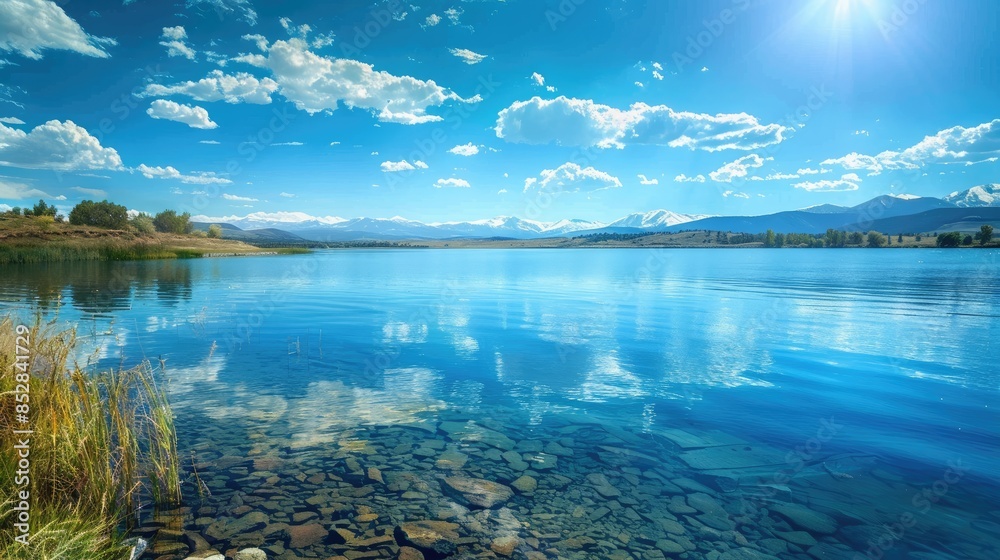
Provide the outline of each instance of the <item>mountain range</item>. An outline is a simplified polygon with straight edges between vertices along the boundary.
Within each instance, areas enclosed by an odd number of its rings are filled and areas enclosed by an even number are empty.
[[[763,233],[769,229],[781,233],[823,233],[828,229],[851,231],[880,231],[887,234],[978,230],[982,224],[1000,225],[1000,184],[988,184],[953,193],[944,198],[920,197],[909,195],[883,195],[856,206],[848,207],[825,204],[808,208],[760,216],[737,216],[729,217],[682,214],[664,210],[632,214],[608,223],[574,219],[548,223],[512,217],[499,217],[476,221],[427,223],[401,218],[360,218],[316,217],[297,212],[253,213],[243,217],[230,217],[216,221],[200,215],[194,218],[196,228],[205,229],[213,222],[222,225],[224,237],[248,241],[286,242],[425,239],[492,238],[530,239],[610,233],[639,233],[699,230]]]

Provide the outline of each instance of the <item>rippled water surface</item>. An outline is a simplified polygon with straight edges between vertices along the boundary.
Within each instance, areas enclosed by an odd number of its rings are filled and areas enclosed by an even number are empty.
[[[303,256],[6,267],[0,281],[0,302],[26,318],[36,311],[77,327],[102,366],[164,358],[187,474],[185,509],[147,517],[142,531],[155,539],[147,558],[184,558],[197,551],[260,547],[272,558],[406,558],[413,546],[427,558],[668,558],[707,559],[781,558],[1000,559],[1000,379],[995,324],[1000,312],[1000,254],[989,251],[881,250],[380,250],[321,252]]]

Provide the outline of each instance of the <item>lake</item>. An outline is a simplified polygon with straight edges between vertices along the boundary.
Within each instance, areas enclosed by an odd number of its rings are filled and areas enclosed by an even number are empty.
[[[395,558],[402,543],[421,549],[427,558],[776,558],[1000,559],[1000,372],[994,325],[1000,315],[1000,252],[984,250],[455,250],[321,250],[309,255],[123,263],[85,263],[6,267],[0,281],[0,302],[28,321],[36,313],[78,328],[85,347],[78,360],[104,368],[147,360],[164,365],[185,464],[185,509],[147,514],[140,532],[156,540],[147,557],[183,558],[193,549],[259,546],[276,558]]]

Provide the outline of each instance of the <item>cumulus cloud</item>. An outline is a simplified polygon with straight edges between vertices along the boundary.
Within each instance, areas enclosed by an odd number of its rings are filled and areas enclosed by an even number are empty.
[[[616,177],[592,167],[584,168],[575,163],[567,162],[554,169],[545,169],[540,173],[538,178],[530,178],[525,181],[524,191],[526,192],[535,187],[542,189],[546,189],[557,186],[560,191],[576,191],[582,188],[589,188],[593,190],[622,187],[621,181]]]
[[[855,152],[842,157],[825,160],[821,165],[837,165],[849,171],[867,171],[870,176],[878,175],[887,170],[909,169],[914,170],[930,164],[977,163],[1000,155],[1000,118],[974,127],[955,126],[926,137],[914,146],[901,151],[884,151],[874,156],[861,154]]]
[[[233,75],[228,75],[219,70],[214,70],[197,82],[188,81],[170,86],[155,84],[148,85],[143,93],[147,96],[154,96],[185,95],[200,101],[223,101],[230,103],[268,104],[272,102],[271,95],[278,89],[278,85],[274,80],[267,78],[258,79],[250,74],[241,72]]]
[[[722,182],[729,183],[735,178],[742,178],[747,176],[750,169],[763,167],[765,161],[769,161],[774,158],[765,159],[756,154],[751,154],[724,165],[719,169],[708,174],[714,182]]]
[[[195,172],[189,175],[185,175],[181,173],[175,168],[171,166],[163,167],[140,164],[137,170],[145,177],[151,179],[155,178],[164,179],[175,179],[187,184],[230,184],[232,181],[223,177],[219,177],[215,173],[207,172]]]
[[[176,26],[174,27],[164,27],[162,32],[160,45],[166,47],[170,57],[183,57],[191,60],[195,60],[196,52],[186,44],[185,40],[187,36],[186,32],[183,26]]]
[[[646,177],[644,174],[639,174],[638,177],[641,185],[658,185],[659,183],[658,179],[654,178],[651,179]]]
[[[545,79],[542,75],[537,72],[534,72],[531,77],[532,81],[539,86],[545,86]]]
[[[664,105],[652,106],[638,102],[625,111],[589,100],[573,99],[563,96],[550,100],[544,100],[537,96],[529,100],[517,102],[499,112],[495,131],[497,136],[509,142],[531,144],[551,144],[606,148],[614,147],[621,148],[628,144],[646,144],[704,150],[711,152],[726,150],[752,150],[781,143],[792,129],[778,124],[761,124],[757,118],[745,113],[711,115],[702,113],[678,112]]]
[[[147,110],[147,114],[154,119],[163,119],[187,124],[190,128],[207,129],[214,129],[218,127],[218,124],[212,121],[209,116],[207,110],[201,107],[175,103],[176,102],[165,100],[155,100]]]
[[[463,145],[457,145],[447,151],[453,154],[467,157],[476,155],[480,153],[480,148],[472,143],[470,143]]]
[[[425,27],[432,27],[438,25],[442,20],[442,18],[436,14],[432,14],[426,18],[424,24]]]
[[[33,169],[46,169],[66,171],[104,169],[119,170],[123,168],[122,161],[118,153],[112,148],[102,147],[99,140],[91,135],[83,128],[70,121],[51,120],[27,133],[0,124],[0,165]]]
[[[796,188],[812,192],[831,192],[854,191],[860,188],[861,179],[857,174],[851,173],[843,175],[839,180],[808,181],[792,185]]]
[[[381,167],[382,172],[397,172],[412,171],[418,168],[421,169],[427,169],[428,165],[422,161],[416,161],[412,164],[405,160],[397,162],[389,161],[382,162]]]
[[[471,186],[469,182],[465,180],[461,179],[453,178],[447,179],[439,179],[435,182],[434,187],[437,188],[470,188]]]
[[[0,177],[0,199],[16,200],[41,198],[52,199],[61,199],[43,191],[20,182],[11,182]],[[65,197],[60,198],[65,200]]]
[[[684,174],[679,174],[681,175],[676,176],[674,180],[676,182],[683,183],[687,182],[704,183],[707,179],[702,175],[700,174],[693,177],[689,177]]]
[[[407,76],[396,76],[384,71],[376,71],[372,65],[357,61],[320,56],[310,51],[305,41],[297,38],[284,41],[277,41],[268,48],[267,64],[285,97],[294,103],[297,108],[312,114],[322,111],[336,111],[340,105],[368,110],[376,114],[381,121],[405,124],[416,124],[442,121],[442,117],[427,114],[427,109],[440,106],[449,101],[464,102],[478,102],[481,98],[464,99],[454,93],[439,86],[432,80],[426,81]]]
[[[486,58],[486,55],[479,54],[467,49],[452,48],[449,52],[454,56],[459,58],[467,64],[472,65],[477,64]]]
[[[37,60],[42,58],[44,49],[66,50],[93,57],[106,58],[110,56],[103,46],[118,45],[114,39],[92,36],[88,34],[54,2],[49,0],[19,0],[0,2],[0,51],[15,52],[27,58]]]

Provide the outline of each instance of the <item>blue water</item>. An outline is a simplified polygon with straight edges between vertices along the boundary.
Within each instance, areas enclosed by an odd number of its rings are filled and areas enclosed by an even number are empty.
[[[414,472],[427,499],[400,505],[403,484],[388,480],[368,497],[381,520],[349,526],[358,533],[378,537],[404,521],[440,517],[434,509],[454,502],[437,487],[445,475],[466,475],[508,484],[526,472],[539,481],[538,492],[514,496],[505,506],[520,526],[496,525],[519,540],[515,557],[610,558],[672,556],[653,517],[676,520],[684,526],[685,558],[715,558],[724,553],[786,558],[1000,558],[1000,373],[994,324],[1000,313],[1000,253],[974,250],[558,250],[343,250],[299,256],[8,267],[0,282],[0,302],[27,318],[36,310],[80,329],[88,356],[96,348],[102,367],[163,358],[178,419],[180,449],[193,452],[209,478],[219,457],[278,457],[286,470],[266,464],[256,470],[292,479],[295,470],[341,472],[350,456],[387,473]],[[577,447],[553,469],[519,468],[476,438],[449,432],[441,422],[464,422],[506,434],[530,460],[534,442],[565,441]],[[255,466],[220,466],[212,498],[192,496],[185,530],[196,531],[197,508],[226,520],[246,513],[227,511],[235,501],[254,509],[246,476]],[[452,517],[467,540],[455,554],[482,554],[499,530],[469,521],[475,510]],[[585,486],[599,472],[625,493],[604,517],[572,516],[567,499],[593,510],[610,499]],[[675,495],[692,503],[691,493],[706,494],[725,508],[723,524],[667,505]],[[430,438],[467,455],[468,465],[456,469],[409,453]],[[775,511],[787,502],[806,506],[836,522],[836,532],[818,531]],[[276,550],[326,558],[351,548],[328,540],[295,551],[287,539]],[[290,479],[288,513],[325,486]],[[559,539],[538,538],[533,528],[565,535],[588,531],[595,543],[575,548]],[[690,480],[705,487],[640,490],[631,476],[655,481]],[[812,533],[814,544],[763,543],[793,529]],[[884,528],[909,511],[915,523],[889,538]],[[326,490],[369,484],[342,476]],[[566,488],[548,482],[555,473],[575,481]],[[401,539],[371,547],[393,555]],[[317,518],[328,524],[337,519],[318,507]],[[231,543],[228,537],[212,544],[222,552]],[[918,500],[921,492],[934,490],[934,501]],[[275,521],[286,514],[264,509]]]

